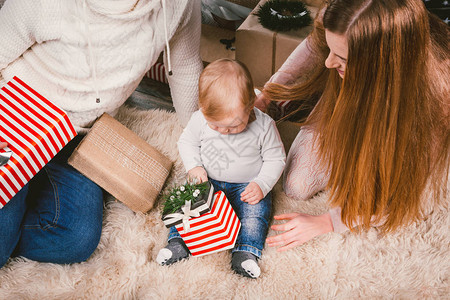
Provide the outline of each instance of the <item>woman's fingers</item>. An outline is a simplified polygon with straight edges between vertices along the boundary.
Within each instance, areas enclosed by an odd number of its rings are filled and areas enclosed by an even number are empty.
[[[290,213],[286,214],[276,215],[274,217],[275,220],[285,220],[289,219],[290,220],[298,216],[300,214],[296,213]]]
[[[293,220],[300,214],[294,213],[290,213],[292,214],[286,214],[278,215],[274,216],[274,219],[279,220],[289,220],[288,222],[280,224],[276,224],[271,226],[271,229],[277,231],[285,231],[290,230],[298,225]]]
[[[287,244],[282,240],[283,241],[271,242],[266,241],[267,245],[267,246],[272,247],[283,246]]]
[[[272,224],[271,229],[277,231],[284,231],[284,232],[274,236],[267,238],[267,241],[271,243],[274,242],[283,241],[287,241],[291,238],[296,234],[298,230],[294,230],[296,227],[294,223],[292,222],[288,222],[283,224],[273,225]]]
[[[296,241],[295,241],[284,246],[277,249],[277,252],[282,252],[296,247],[304,243],[303,241],[298,240]]]
[[[287,222],[287,223],[272,225],[270,228],[275,231],[285,231],[290,230],[294,227],[288,223],[290,222]]]
[[[257,108],[264,112],[266,111],[268,104],[269,106],[270,100],[268,99],[266,99],[262,93],[259,93],[256,98],[254,103]]]
[[[266,241],[269,246],[281,246],[281,248],[276,251],[285,251],[303,243],[301,240],[301,229],[299,225],[298,218],[301,215],[298,213],[288,213],[274,216],[274,219],[279,220],[289,220],[288,222],[281,224],[272,225],[270,229],[277,231],[284,231],[283,233],[273,236],[267,238]]]
[[[7,145],[7,143],[5,142],[0,142],[0,149],[2,149],[6,147]]]
[[[286,245],[287,243],[287,238],[288,238],[285,234],[283,237],[283,234],[279,234],[279,235],[268,237],[266,240],[267,245],[272,247],[275,246],[279,246]]]
[[[281,234],[267,238],[266,240],[269,246],[285,246],[290,244],[294,242],[299,238],[299,234],[294,230],[290,230]]]
[[[276,251],[284,251],[302,244],[314,238],[319,235],[329,232],[333,230],[329,215],[327,214],[316,216],[309,215],[298,213],[294,213],[290,214],[284,214],[273,217],[278,220],[290,220],[283,224],[272,225],[271,229],[278,231],[283,231],[285,232],[268,238],[265,240],[269,246],[282,246]]]

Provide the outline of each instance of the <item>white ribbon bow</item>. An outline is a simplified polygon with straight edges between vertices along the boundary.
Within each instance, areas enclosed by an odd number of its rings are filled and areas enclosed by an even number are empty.
[[[191,200],[189,200],[184,203],[186,204],[182,206],[181,209],[184,213],[175,213],[171,214],[172,217],[177,218],[181,218],[183,223],[183,227],[186,234],[190,231],[190,226],[189,222],[188,222],[191,217],[196,217],[200,216],[200,212],[193,210],[191,210]]]

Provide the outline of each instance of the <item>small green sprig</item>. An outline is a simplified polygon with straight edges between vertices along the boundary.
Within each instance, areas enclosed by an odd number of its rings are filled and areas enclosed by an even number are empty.
[[[182,207],[185,203],[187,201],[191,200],[191,204],[194,204],[197,200],[201,200],[202,198],[200,195],[204,194],[208,187],[208,182],[204,182],[199,184],[191,183],[186,183],[183,185],[172,188],[169,192],[163,195],[162,198],[164,201],[163,215],[174,213]]]

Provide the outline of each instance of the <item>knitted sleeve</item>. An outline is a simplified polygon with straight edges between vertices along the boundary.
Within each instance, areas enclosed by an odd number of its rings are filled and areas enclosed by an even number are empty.
[[[56,28],[59,28],[60,12],[60,1],[56,0],[35,1],[23,0],[7,0],[1,8],[0,13],[0,70],[5,68],[19,57],[30,47],[36,43],[41,43],[47,40],[56,38],[57,31]]]
[[[293,143],[288,154],[284,176],[283,185],[284,190],[287,195],[292,198],[302,200],[306,200],[312,197],[317,193],[324,190],[329,180],[329,174],[321,163],[318,152],[318,149],[314,142],[314,133],[312,129],[303,127],[298,134]],[[334,232],[340,233],[349,229],[341,222],[340,208],[334,208],[329,211],[331,218]]]
[[[38,28],[39,20],[39,16],[38,12],[40,7],[39,1],[15,0],[9,0],[5,2],[0,11],[0,71],[23,54],[28,48],[36,42],[36,32]]]
[[[308,38],[307,38],[302,41],[290,55],[283,64],[274,75],[270,78],[268,82],[273,82],[286,85],[293,84],[303,75],[310,73],[314,69],[315,65],[311,62],[310,58],[312,53],[309,45]]]
[[[317,65],[314,61],[312,51],[309,45],[308,38],[307,38],[302,41],[290,55],[276,73],[269,79],[268,83],[276,83],[286,85],[292,85],[306,79],[308,75],[312,72]],[[288,101],[277,101],[273,103],[277,111],[274,118],[278,119],[290,112],[292,102]]]
[[[203,67],[199,49],[201,32],[201,14],[200,1],[189,1],[179,27],[170,41],[171,59],[173,74],[168,79],[171,91],[173,103],[179,119],[182,125],[185,126],[193,112],[198,110],[198,79]],[[165,57],[165,65],[168,67],[166,55]]]
[[[321,165],[317,148],[314,143],[313,130],[305,127],[302,128],[293,142],[288,155],[286,165],[284,176],[284,190],[289,197],[301,200],[307,200],[325,188],[328,182],[329,176],[327,172]]]

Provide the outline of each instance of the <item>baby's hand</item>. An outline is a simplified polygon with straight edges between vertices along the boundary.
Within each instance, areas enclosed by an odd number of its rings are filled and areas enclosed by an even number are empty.
[[[256,204],[263,199],[263,193],[261,189],[258,184],[254,182],[250,182],[243,192],[241,194],[241,200],[248,203],[252,205]]]
[[[188,177],[189,181],[194,180],[198,181],[196,182],[199,183],[206,182],[208,179],[206,170],[202,167],[201,166],[197,166],[188,171]]]

